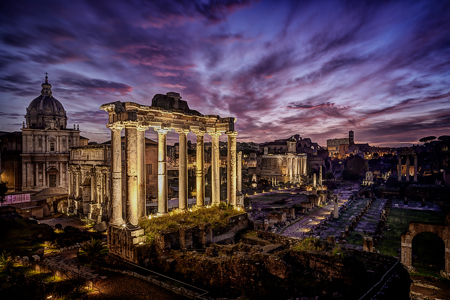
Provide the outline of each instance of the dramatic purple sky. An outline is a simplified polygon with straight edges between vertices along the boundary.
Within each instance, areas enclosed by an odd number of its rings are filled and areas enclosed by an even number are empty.
[[[139,0],[117,1],[2,1],[0,7],[0,131],[19,131],[28,104],[39,95],[45,72],[49,72],[49,81],[53,86],[53,95],[65,106],[71,127],[73,123],[80,124],[82,135],[100,143],[110,138],[106,127],[107,113],[99,110],[100,104],[116,101],[131,101],[150,105],[154,93],[179,92],[192,108],[202,113],[237,117],[238,140],[260,142],[287,137],[297,133],[325,146],[328,138],[346,137],[349,130],[354,129],[356,142],[366,142],[376,145],[394,146],[415,143],[423,136],[450,134],[450,1],[333,1],[259,1],[207,0],[149,1]],[[147,136],[154,139],[155,133],[148,130]],[[173,142],[178,136],[173,132],[169,137]]]

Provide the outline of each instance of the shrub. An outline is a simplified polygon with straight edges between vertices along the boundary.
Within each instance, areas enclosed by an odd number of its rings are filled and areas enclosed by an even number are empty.
[[[293,251],[301,252],[308,251],[322,251],[324,248],[319,239],[309,237],[304,239],[292,247]]]

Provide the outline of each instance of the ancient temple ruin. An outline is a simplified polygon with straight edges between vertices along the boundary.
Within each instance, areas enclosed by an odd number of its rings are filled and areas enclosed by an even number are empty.
[[[111,131],[111,206],[112,210],[110,218],[109,243],[118,243],[126,245],[127,249],[143,241],[143,230],[138,227],[138,219],[145,216],[145,162],[144,142],[145,136],[145,131],[152,127],[158,134],[158,214],[164,214],[168,212],[168,187],[166,158],[167,154],[166,139],[168,131],[175,130],[179,135],[179,209],[188,209],[187,138],[187,134],[192,131],[197,137],[196,160],[196,185],[197,191],[196,204],[201,207],[205,205],[204,143],[204,135],[209,134],[212,138],[212,205],[220,204],[219,138],[222,134],[226,134],[228,138],[227,191],[227,202],[234,206],[242,206],[243,202],[238,194],[236,139],[237,133],[234,129],[235,117],[221,118],[216,115],[203,115],[197,111],[190,109],[186,101],[182,100],[180,94],[170,92],[165,95],[159,94],[155,95],[150,106],[140,104],[132,102],[118,102],[104,104],[100,108],[109,113],[109,120],[107,126]],[[125,128],[125,153],[126,157],[125,186],[122,188],[121,139],[121,132]],[[126,191],[124,199],[126,203],[127,211],[123,215],[122,208],[122,189]],[[126,228],[129,233],[124,232],[118,228]]]

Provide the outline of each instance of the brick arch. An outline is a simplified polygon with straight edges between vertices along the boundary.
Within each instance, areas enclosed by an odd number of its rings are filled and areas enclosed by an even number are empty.
[[[404,266],[408,269],[412,269],[412,242],[415,236],[421,233],[428,232],[433,233],[437,235],[443,240],[445,247],[445,272],[450,275],[450,226],[446,225],[437,225],[411,222],[409,225],[409,230],[401,235],[401,261]]]

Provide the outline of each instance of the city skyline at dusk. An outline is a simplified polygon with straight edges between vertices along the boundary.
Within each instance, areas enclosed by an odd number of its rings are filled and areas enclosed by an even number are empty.
[[[129,101],[149,105],[153,96],[171,91],[178,92],[191,108],[204,114],[237,117],[238,141],[263,142],[299,134],[326,147],[326,139],[346,137],[349,130],[355,130],[355,142],[386,146],[397,146],[415,144],[423,136],[448,134],[450,127],[450,36],[447,31],[450,20],[450,2],[443,1],[215,1],[211,4],[204,1],[84,1],[70,2],[42,1],[20,1],[2,4],[2,26],[0,30],[0,131],[20,131],[27,105],[39,95],[46,71],[53,86],[53,96],[63,104],[68,116],[68,128],[79,123],[82,136],[101,143],[111,138],[107,126],[107,113],[99,109],[101,104],[118,101]],[[171,144],[177,140],[177,133],[170,133],[168,137]],[[149,129],[146,136],[155,140],[156,133]]]

